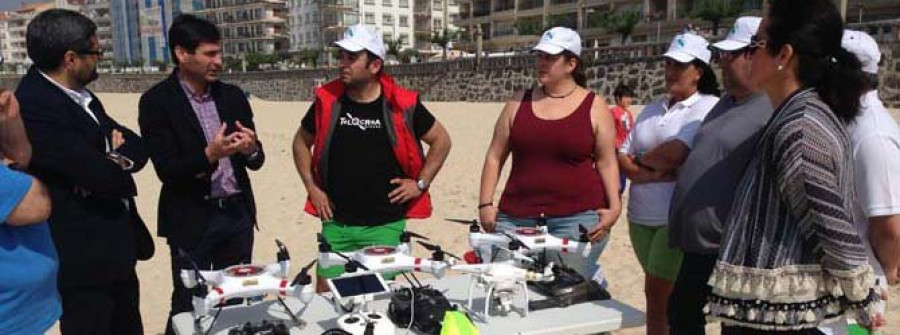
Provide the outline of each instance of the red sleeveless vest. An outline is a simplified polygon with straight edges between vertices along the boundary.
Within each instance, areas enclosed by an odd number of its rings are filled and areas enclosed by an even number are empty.
[[[402,88],[387,74],[381,74],[379,78],[385,98],[391,109],[390,117],[386,122],[394,154],[403,172],[409,178],[417,180],[424,164],[425,156],[422,148],[413,131],[413,125],[409,123],[416,106],[418,96],[416,92]],[[326,184],[324,179],[327,174],[327,162],[321,158],[327,154],[336,119],[340,115],[340,110],[335,110],[335,103],[344,93],[346,85],[339,80],[334,80],[316,89],[314,105],[316,132],[312,155],[312,168],[313,178],[318,186],[323,189]],[[432,209],[429,192],[425,191],[421,196],[408,202],[406,218],[422,219],[431,217]],[[304,211],[315,216],[319,216],[308,197]]]

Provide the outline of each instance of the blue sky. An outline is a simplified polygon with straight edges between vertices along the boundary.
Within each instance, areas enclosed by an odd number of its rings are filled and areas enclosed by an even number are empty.
[[[45,2],[50,2],[54,0],[0,0],[0,10],[5,11],[19,8],[24,1],[24,3]]]

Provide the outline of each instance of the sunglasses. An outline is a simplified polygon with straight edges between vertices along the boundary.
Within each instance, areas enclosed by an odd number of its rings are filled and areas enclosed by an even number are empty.
[[[712,48],[711,49],[714,59],[730,61],[745,55],[752,52],[746,47],[739,49],[730,51]]]
[[[77,52],[78,55],[80,55],[84,56],[89,55],[98,56],[98,57],[103,55],[103,53],[104,53],[102,49],[97,49],[99,50],[90,50]]]
[[[767,43],[767,40],[758,36],[759,35],[753,35],[749,44],[746,48],[751,54],[755,53],[757,49],[766,47]]]

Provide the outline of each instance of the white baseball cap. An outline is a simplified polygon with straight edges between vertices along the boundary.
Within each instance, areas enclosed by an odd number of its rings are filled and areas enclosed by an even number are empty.
[[[856,56],[862,64],[862,70],[867,73],[878,74],[878,64],[881,58],[881,52],[875,40],[865,32],[852,30],[844,30],[841,45],[842,47]]]
[[[381,34],[374,28],[360,24],[349,27],[345,32],[342,39],[332,44],[348,51],[355,53],[363,50],[367,50],[384,60],[386,53],[385,46]]]
[[[724,40],[715,43],[711,46],[717,49],[728,51],[733,51],[747,47],[751,43],[751,38],[758,30],[762,18],[749,16],[745,16],[737,19],[734,24],[729,33]]]
[[[687,32],[675,36],[667,51],[663,56],[667,57],[682,63],[687,63],[697,59],[699,59],[708,65],[712,54],[708,49],[709,44],[706,39],[693,33]]]
[[[555,27],[545,31],[537,45],[532,48],[532,51],[542,51],[549,54],[555,55],[567,50],[580,57],[582,47],[581,43],[581,39],[577,32],[571,29],[563,27]]]

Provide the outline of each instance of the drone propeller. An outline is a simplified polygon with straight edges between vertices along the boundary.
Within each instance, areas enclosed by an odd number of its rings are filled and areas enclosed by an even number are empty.
[[[308,264],[304,267],[301,270],[295,277],[291,283],[290,286],[303,285],[309,285],[312,281],[311,277],[308,273],[311,267],[318,261],[314,259]]]
[[[400,242],[402,243],[406,243],[410,242],[410,238],[413,237],[426,240],[430,240],[429,238],[423,235],[410,231],[403,231],[403,232],[400,237]]]
[[[579,241],[581,243],[585,243],[590,242],[589,232],[587,228],[582,225],[579,225],[579,230],[580,234]]]
[[[543,228],[547,226],[548,224],[548,220],[544,213],[541,213],[538,219],[537,220],[536,224],[539,228]]]
[[[318,247],[320,253],[325,253],[333,251],[331,246],[327,241],[322,234],[323,233],[317,233],[317,237]]]
[[[345,265],[345,272],[352,273],[356,271],[356,268],[360,268],[366,271],[370,271],[370,269],[362,264],[358,261],[352,258],[351,258],[344,254],[336,251],[329,251],[334,254],[335,254],[344,259],[348,261]]]
[[[428,250],[433,252],[432,255],[432,259],[436,261],[443,261],[445,255],[454,258],[458,260],[462,260],[463,259],[451,253],[442,250],[440,246],[420,241],[416,241]]]
[[[278,262],[282,262],[285,261],[290,260],[290,256],[288,250],[284,244],[279,240],[275,238],[275,242],[278,248],[277,257]]]
[[[205,299],[208,294],[208,289],[205,284],[206,284],[206,280],[201,273],[200,269],[198,265],[186,251],[181,248],[177,248],[176,253],[178,257],[184,259],[192,267],[197,285],[193,288],[194,296],[203,298]]]
[[[466,224],[470,225],[470,233],[476,233],[481,232],[481,229],[479,221],[474,219],[470,220],[461,219],[447,218],[444,220],[451,222]]]
[[[506,232],[502,231],[500,233],[510,239],[509,248],[511,250],[515,251],[519,249],[520,248],[525,248],[523,249],[531,250],[531,248],[527,246],[524,242],[517,237]]]

